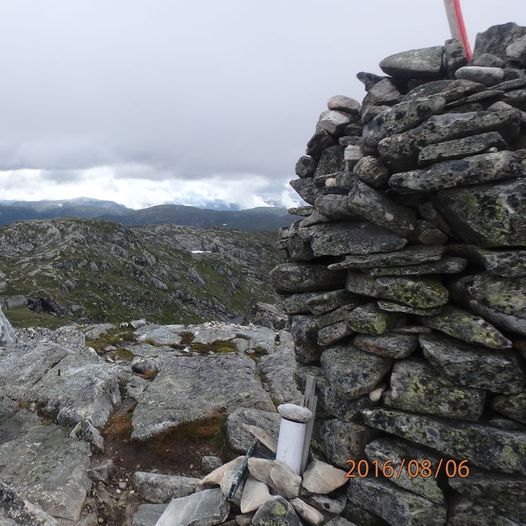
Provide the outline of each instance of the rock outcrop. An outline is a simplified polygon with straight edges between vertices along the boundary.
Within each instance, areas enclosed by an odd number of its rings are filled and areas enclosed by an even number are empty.
[[[358,524],[429,525],[460,524],[522,524],[525,510],[510,504],[524,501],[526,444],[526,342],[526,270],[523,263],[526,240],[526,54],[526,28],[508,24],[493,27],[478,36],[473,60],[469,65],[460,43],[450,39],[442,46],[397,53],[379,63],[387,78],[360,72],[367,94],[362,103],[334,104],[345,97],[332,96],[296,169],[298,178],[290,184],[310,206],[303,209],[304,217],[282,232],[281,245],[289,259],[273,271],[277,291],[281,294],[294,340],[300,387],[309,374],[317,378],[319,407],[313,446],[333,464],[344,467],[346,460],[369,459],[368,478],[355,473],[346,490],[353,511],[345,515]],[[438,477],[409,476],[404,465],[413,458],[419,468],[428,464]],[[470,474],[454,472],[463,460]],[[449,461],[450,471],[438,471]]]

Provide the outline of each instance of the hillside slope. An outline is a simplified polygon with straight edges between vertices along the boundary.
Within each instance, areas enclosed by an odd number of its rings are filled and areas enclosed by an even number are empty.
[[[5,300],[19,294],[27,298],[32,311],[17,303],[5,314],[21,326],[35,321],[32,317],[52,313],[64,318],[114,322],[142,317],[161,323],[185,323],[239,318],[257,301],[274,301],[275,297],[268,281],[268,273],[281,257],[275,246],[275,233],[254,234],[223,229],[202,229],[169,225],[155,225],[130,228],[114,223],[97,220],[58,219],[15,223],[0,229],[0,297]]]

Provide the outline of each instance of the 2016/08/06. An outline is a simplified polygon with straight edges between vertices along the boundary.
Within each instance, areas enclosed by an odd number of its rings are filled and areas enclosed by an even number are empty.
[[[446,460],[441,458],[435,463],[427,459],[408,459],[402,458],[393,465],[393,461],[389,460],[382,461],[374,460],[370,462],[363,459],[358,461],[350,459],[345,462],[350,468],[346,475],[347,478],[364,478],[372,475],[377,478],[381,476],[387,478],[400,478],[405,470],[409,478],[415,478],[419,477],[426,478],[438,478],[442,472],[449,478],[468,478],[470,471],[467,460],[458,461],[453,459]]]

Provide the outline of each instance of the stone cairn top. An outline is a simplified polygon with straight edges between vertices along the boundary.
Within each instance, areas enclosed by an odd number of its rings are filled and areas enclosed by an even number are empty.
[[[332,96],[296,166],[297,177],[290,184],[308,205],[289,210],[300,218],[281,234],[281,245],[288,259],[272,271],[276,290],[282,295],[295,345],[298,383],[303,386],[307,374],[316,376],[320,403],[313,440],[315,454],[340,468],[353,468],[345,461],[366,459],[343,491],[348,501],[342,516],[356,524],[427,525],[526,524],[526,156],[526,27],[507,24],[493,27],[478,35],[470,65],[458,40],[447,40],[445,45],[396,53],[379,63],[386,76],[358,73],[367,93],[361,104],[347,96]],[[413,477],[406,469],[411,459]]]

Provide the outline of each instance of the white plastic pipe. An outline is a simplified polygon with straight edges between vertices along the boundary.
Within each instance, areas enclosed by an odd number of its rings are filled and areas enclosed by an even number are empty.
[[[282,417],[280,421],[279,437],[276,455],[276,460],[280,461],[288,465],[295,473],[299,474],[301,470],[301,466],[306,429],[306,423],[301,423],[288,420]]]
[[[279,406],[278,411],[281,416],[279,434],[276,455],[276,460],[283,462],[291,468],[295,473],[300,474],[301,469],[307,424],[312,417],[312,413],[308,408],[288,403]]]

